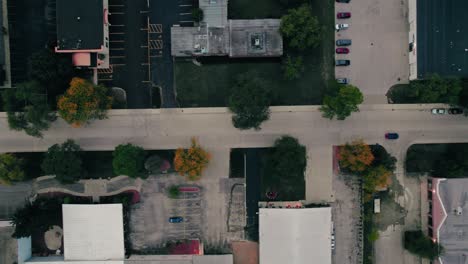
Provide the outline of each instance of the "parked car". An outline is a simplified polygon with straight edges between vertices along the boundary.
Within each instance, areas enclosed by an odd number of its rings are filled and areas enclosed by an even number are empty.
[[[449,114],[455,115],[462,114],[464,112],[463,109],[459,108],[450,108],[448,111]]]
[[[179,223],[183,222],[183,217],[177,216],[173,217],[170,217],[169,220],[170,223]]]
[[[342,84],[348,84],[349,82],[348,78],[337,78],[336,81],[337,83]]]
[[[348,3],[351,1],[349,0],[336,0],[336,2],[343,3]]]
[[[399,137],[398,133],[393,133],[393,132],[391,133],[386,133],[385,136],[386,139],[395,140],[399,138]]]
[[[336,24],[335,27],[336,31],[344,30],[349,28],[349,24]]]
[[[335,62],[335,66],[346,66],[350,65],[350,60],[336,60]]]
[[[336,41],[336,45],[339,46],[350,46],[352,42],[350,39],[339,39],[337,40]]]
[[[434,108],[431,110],[432,114],[437,115],[442,115],[447,114],[447,113],[446,109],[440,108]]]
[[[336,48],[336,53],[339,54],[347,54],[349,53],[349,49],[347,48]]]
[[[349,12],[340,12],[338,13],[337,14],[337,18],[340,19],[344,19],[349,18],[351,17],[351,13]]]

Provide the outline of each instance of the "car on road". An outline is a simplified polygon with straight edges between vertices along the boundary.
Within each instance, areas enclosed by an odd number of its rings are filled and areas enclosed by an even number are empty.
[[[336,48],[336,53],[339,54],[347,54],[349,53],[349,49],[347,48]]]
[[[431,111],[432,114],[437,115],[443,115],[447,114],[447,113],[446,109],[440,108],[433,108]]]
[[[340,12],[338,13],[337,14],[337,18],[340,19],[344,19],[349,18],[351,17],[351,13],[349,12]]]
[[[341,3],[348,3],[351,1],[349,0],[336,0],[336,2]]]
[[[385,133],[385,138],[391,140],[395,140],[399,138],[399,137],[398,133],[390,132],[392,133]]]
[[[336,31],[344,30],[349,28],[349,24],[336,24],[335,27]]]
[[[337,40],[336,41],[336,46],[350,46],[352,43],[353,42],[349,39],[339,39]]]
[[[345,60],[339,59],[341,60],[336,60],[335,62],[335,66],[346,66],[350,65],[350,60]]]
[[[449,114],[455,115],[462,114],[464,112],[463,109],[459,108],[450,108],[448,111]]]
[[[183,222],[184,218],[183,220],[183,217],[177,216],[173,217],[170,217],[169,220],[170,223],[179,223]]]
[[[348,84],[349,82],[348,78],[336,78],[336,82],[339,84]]]

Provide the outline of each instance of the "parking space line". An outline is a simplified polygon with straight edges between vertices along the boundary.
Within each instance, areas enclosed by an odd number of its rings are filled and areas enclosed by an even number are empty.
[[[113,15],[123,15],[126,13],[122,12],[110,12],[111,17]]]
[[[125,58],[125,56],[110,56],[111,59],[121,58]]]
[[[189,4],[185,4],[183,5],[179,5],[179,7],[189,7],[193,6]]]
[[[151,81],[147,80],[144,80],[140,82],[144,83],[151,83]]]
[[[109,34],[122,34],[122,35],[126,33],[122,32],[109,32]]]
[[[141,63],[142,66],[148,66],[150,64],[148,63]]]
[[[149,47],[145,45],[143,45],[139,47],[143,48],[147,48]]]
[[[110,48],[110,50],[124,50],[124,48]]]
[[[125,66],[127,64],[114,64],[114,63],[111,65],[116,66]]]
[[[143,10],[139,12],[141,13],[139,14],[145,14],[150,12],[147,10]]]
[[[124,7],[124,5],[113,4],[109,4],[109,7]]]
[[[126,25],[120,24],[110,24],[111,27],[118,27],[122,26],[122,27]]]
[[[189,21],[178,21],[181,23],[191,23],[195,22],[191,20]]]
[[[118,42],[122,43],[125,41],[123,40],[111,40],[108,42]]]
[[[191,15],[191,13],[179,13],[179,15]]]

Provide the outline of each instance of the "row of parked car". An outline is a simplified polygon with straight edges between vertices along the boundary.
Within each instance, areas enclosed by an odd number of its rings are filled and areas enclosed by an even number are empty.
[[[337,46],[336,50],[335,50],[337,54],[348,54],[350,51],[348,47],[346,46],[350,46],[353,42],[349,39],[340,39],[336,40],[336,46]],[[348,59],[337,59],[335,62],[335,66],[349,66],[350,64],[350,60]],[[347,19],[351,18],[351,13],[349,12],[338,12],[337,15],[337,19]],[[341,23],[335,24],[335,28],[337,32],[349,28],[349,24]],[[347,78],[337,78],[336,81],[341,84],[345,84],[349,83],[349,79]],[[336,2],[343,3],[348,3],[351,1],[349,0],[336,0]]]

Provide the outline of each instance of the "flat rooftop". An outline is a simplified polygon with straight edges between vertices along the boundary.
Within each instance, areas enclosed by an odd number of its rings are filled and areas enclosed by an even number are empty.
[[[103,0],[57,0],[56,4],[57,18],[57,44],[58,50],[75,50],[96,49],[100,49],[103,44],[104,38],[104,19]]]
[[[260,208],[259,225],[260,264],[282,264],[286,263],[303,264],[308,264],[312,262],[318,264],[331,264],[331,207],[323,208],[291,209],[268,209]]]
[[[464,0],[449,0],[445,1],[435,0],[417,0],[417,35],[416,46],[418,70],[418,78],[423,78],[428,74],[437,73],[443,76],[453,76],[468,77],[468,24],[465,16],[468,9],[468,1]]]
[[[442,257],[443,264],[450,264],[467,263],[468,259],[468,178],[461,178],[459,179],[453,179],[441,180],[439,184],[439,194],[444,208],[447,214],[446,220],[442,222],[439,233],[439,241],[444,248],[444,254]],[[462,207],[462,214],[460,215],[454,214],[458,207]]]
[[[277,57],[282,55],[283,51],[283,45],[282,38],[279,31],[280,23],[280,19],[256,19],[252,20],[229,20],[230,36],[230,40],[229,57]]]
[[[171,54],[174,56],[185,56],[185,57],[194,55],[207,56],[226,56],[228,51],[229,41],[229,33],[227,28],[207,27],[207,24],[203,24],[199,27],[171,27]]]
[[[207,23],[209,27],[222,27],[226,26],[227,22],[228,12],[228,0],[199,0],[199,8],[203,10],[204,16],[203,21]]]

